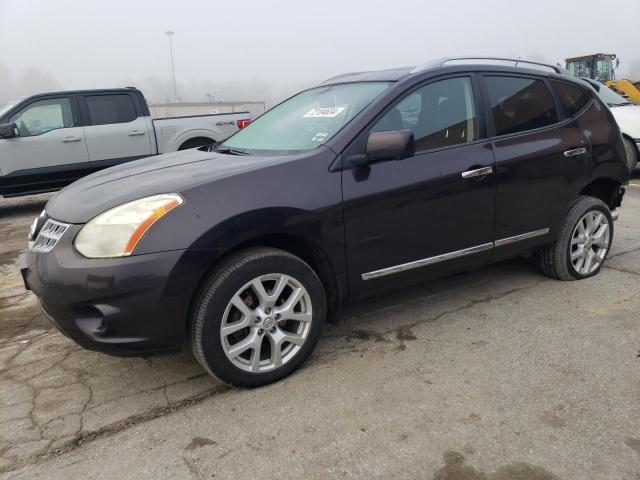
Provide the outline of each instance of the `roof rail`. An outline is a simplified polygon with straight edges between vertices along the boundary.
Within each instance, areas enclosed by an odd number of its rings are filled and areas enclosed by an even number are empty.
[[[418,66],[410,72],[412,74],[443,66],[448,63],[454,61],[465,61],[474,60],[500,62],[513,62],[514,69],[520,64],[524,64],[540,66],[550,69],[556,73],[562,75],[567,75],[570,73],[561,66],[526,60],[509,58],[497,57],[475,56],[470,56],[468,57],[447,57],[434,60]]]

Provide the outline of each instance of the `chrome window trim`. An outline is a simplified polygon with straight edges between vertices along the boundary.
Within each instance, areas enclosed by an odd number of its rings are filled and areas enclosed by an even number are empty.
[[[389,267],[361,274],[362,280],[368,280],[406,271],[425,266],[446,261],[481,252],[498,247],[510,245],[517,242],[545,235],[549,232],[549,227],[510,237],[503,238],[495,241],[431,257]]]

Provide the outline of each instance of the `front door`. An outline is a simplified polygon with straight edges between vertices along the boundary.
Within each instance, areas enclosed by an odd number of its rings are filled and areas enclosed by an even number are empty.
[[[80,120],[74,97],[62,96],[35,100],[9,116],[6,121],[16,123],[19,136],[0,140],[0,194],[9,195],[18,193],[43,191],[64,186],[78,176],[77,171],[86,167],[88,156],[83,127],[79,126]]]
[[[416,155],[403,160],[382,162],[343,171],[344,214],[350,294],[356,296],[362,293],[384,289],[391,282],[394,286],[481,265],[489,261],[493,247],[495,196],[494,158],[490,144],[479,139],[481,122],[474,94],[474,82],[471,76],[460,76],[430,82],[405,95],[393,105],[349,147],[342,158],[347,166],[349,156],[363,153],[369,133],[377,131],[411,129],[416,141]]]

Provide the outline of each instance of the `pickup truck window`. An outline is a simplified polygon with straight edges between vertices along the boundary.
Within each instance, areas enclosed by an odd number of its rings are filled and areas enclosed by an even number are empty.
[[[75,125],[72,112],[71,103],[69,98],[55,98],[37,101],[31,104],[9,117],[9,122],[16,122],[20,137],[36,136],[56,129],[74,127]]]
[[[130,96],[125,94],[115,94],[113,95],[98,95],[85,97],[90,119],[91,125],[100,125],[122,123],[127,123],[137,119],[137,114],[133,102]]]
[[[390,82],[357,82],[319,87],[305,91],[287,100],[264,114],[224,142],[220,149],[228,148],[248,153],[273,155],[274,154],[291,154],[311,150],[329,140],[389,86]]]

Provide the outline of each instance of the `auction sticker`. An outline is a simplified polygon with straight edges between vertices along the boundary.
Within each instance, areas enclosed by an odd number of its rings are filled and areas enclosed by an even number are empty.
[[[336,117],[344,111],[346,107],[322,107],[318,108],[314,108],[310,110],[310,111],[303,115],[304,118],[331,118]]]

